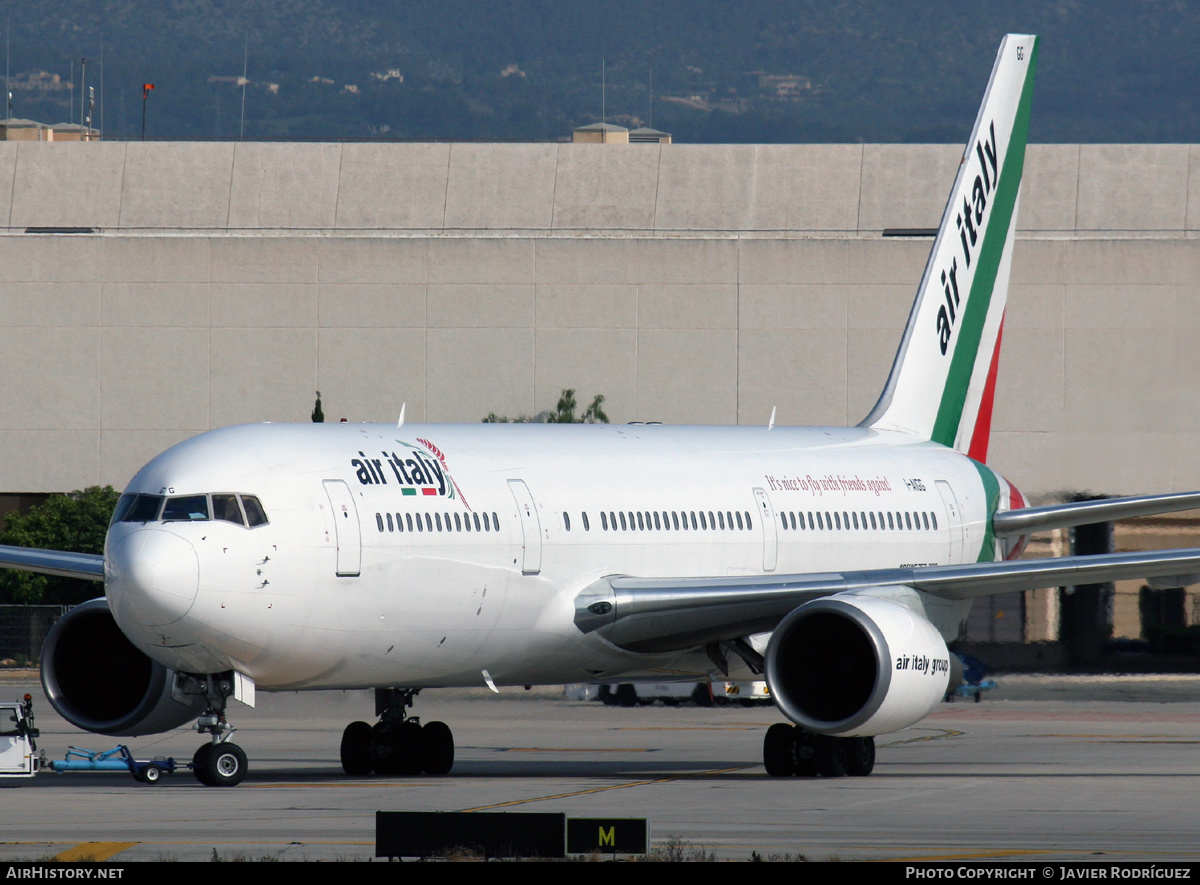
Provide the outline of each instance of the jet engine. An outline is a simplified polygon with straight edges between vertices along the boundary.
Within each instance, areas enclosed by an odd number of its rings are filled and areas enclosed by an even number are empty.
[[[56,623],[49,633],[43,646],[41,667],[43,688],[51,704],[64,719],[79,728],[106,735],[138,735],[158,733],[176,728],[204,712],[204,697],[189,695],[184,703],[172,697],[173,671],[152,660],[130,643],[109,612],[106,599],[93,599],[73,609]]]
[[[935,627],[919,613],[889,598],[844,594],[808,602],[791,612],[775,629],[767,649],[764,671],[775,703],[791,721],[814,733],[838,736],[870,736],[905,728],[927,715],[945,695],[953,672],[961,679],[961,671]]]

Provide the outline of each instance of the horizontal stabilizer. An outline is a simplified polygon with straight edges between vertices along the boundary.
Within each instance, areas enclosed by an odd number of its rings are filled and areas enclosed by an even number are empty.
[[[97,581],[104,581],[104,559],[102,555],[58,551],[10,546],[0,546],[0,568],[28,571],[50,575]]]
[[[1001,512],[993,516],[993,531],[998,536],[1016,536],[1038,531],[1148,516],[1196,509],[1200,509],[1200,491],[1162,495],[1114,498],[1093,501],[1075,502]]]

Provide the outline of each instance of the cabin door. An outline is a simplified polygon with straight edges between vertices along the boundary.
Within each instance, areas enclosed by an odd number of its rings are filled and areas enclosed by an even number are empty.
[[[523,554],[522,573],[528,575],[539,574],[541,565],[541,528],[536,506],[529,490],[522,480],[515,479],[507,481],[517,505],[523,540]]]
[[[754,493],[758,508],[758,517],[763,529],[764,544],[763,567],[764,571],[772,571],[776,568],[778,543],[777,534],[777,528],[774,520],[775,514],[765,491],[761,488],[755,488]]]
[[[958,564],[962,562],[963,548],[963,525],[961,513],[957,500],[948,482],[941,480],[936,480],[936,486],[945,507],[946,521],[950,539],[949,564]]]
[[[346,483],[340,480],[325,480],[323,484],[331,506],[335,526],[337,549],[337,562],[336,575],[341,576],[356,576],[360,575],[361,559],[361,534],[358,514],[353,497]]]

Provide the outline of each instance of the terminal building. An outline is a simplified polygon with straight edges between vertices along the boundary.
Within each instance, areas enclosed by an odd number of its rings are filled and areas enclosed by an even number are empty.
[[[329,420],[394,421],[404,405],[408,421],[479,421],[485,414],[532,414],[553,406],[562,388],[575,388],[582,403],[601,393],[611,420],[730,424],[796,424],[854,424],[867,414],[885,382],[962,150],[940,145],[685,145],[629,138],[623,144],[0,142],[0,373],[0,494],[23,495],[126,482],[144,462],[179,439],[234,422],[307,420],[318,389]],[[1028,148],[988,461],[1037,503],[1080,493],[1133,494],[1200,489],[1200,145],[1032,145]],[[1048,638],[1056,628],[1052,602],[1019,616],[1023,638]],[[1187,621],[1198,621],[1190,595],[1182,604]],[[1177,519],[1159,527],[1177,534],[1187,527]]]

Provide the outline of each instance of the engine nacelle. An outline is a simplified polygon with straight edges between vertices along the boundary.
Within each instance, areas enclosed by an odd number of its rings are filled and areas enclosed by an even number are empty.
[[[952,671],[951,656],[940,634],[926,617],[891,599],[846,594],[808,602],[791,612],[772,633],[765,660],[765,674],[775,703],[792,722],[819,734],[842,736],[867,736],[894,731],[911,725],[931,712],[947,691]]]
[[[123,634],[110,613],[105,599],[95,599],[70,610],[48,633],[42,652],[41,670],[43,688],[53,708],[71,724],[88,731],[112,736],[153,734],[173,729],[200,715],[205,710],[202,696],[188,696],[186,704],[172,698],[173,672],[142,653]]]

